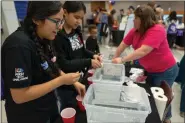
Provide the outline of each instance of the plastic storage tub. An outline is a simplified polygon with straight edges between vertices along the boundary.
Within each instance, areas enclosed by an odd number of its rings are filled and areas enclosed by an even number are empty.
[[[102,83],[113,84],[117,84],[122,85],[124,81],[125,77],[125,66],[122,64],[114,64],[109,61],[105,62],[104,61],[102,68],[96,69],[92,77],[92,81],[95,83]]]
[[[89,87],[84,98],[83,103],[85,107],[86,110],[87,118],[88,123],[145,123],[145,121],[149,113],[150,114],[151,113],[151,109],[147,94],[144,88],[138,87],[132,87],[115,85],[95,84],[93,84],[89,86]],[[133,101],[127,100],[121,100],[121,96],[123,91],[127,94],[123,96],[127,96],[131,98],[132,98]]]

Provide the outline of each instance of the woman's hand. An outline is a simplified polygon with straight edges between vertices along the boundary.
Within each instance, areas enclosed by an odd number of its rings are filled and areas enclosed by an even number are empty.
[[[123,62],[122,58],[120,57],[119,57],[112,59],[112,62],[116,64],[122,64]]]
[[[84,97],[86,90],[85,85],[84,85],[79,82],[76,82],[73,84],[78,93],[81,97]]]
[[[101,67],[101,63],[97,60],[93,59],[91,59],[91,63],[93,68],[96,69]]]
[[[80,78],[80,73],[78,72],[76,73],[70,73],[64,74],[63,72],[63,76],[62,74],[61,78],[63,82],[63,84],[67,85],[71,85],[78,81]]]

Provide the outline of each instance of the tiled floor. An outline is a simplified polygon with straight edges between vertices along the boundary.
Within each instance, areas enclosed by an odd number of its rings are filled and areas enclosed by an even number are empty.
[[[181,91],[180,86],[176,83],[174,83],[173,88],[173,92],[174,90],[175,97],[172,103],[172,112],[173,116],[171,120],[172,120],[172,123],[184,123],[184,119],[181,117],[180,117],[179,113],[180,99],[181,95]],[[180,60],[182,57],[184,53],[183,51],[172,50],[173,53],[177,61],[181,61]],[[2,118],[1,123],[5,123],[7,122],[6,120],[6,116],[4,108],[4,102],[2,102],[1,105],[2,109],[1,112],[2,116],[1,114]],[[108,53],[113,52],[111,51],[117,49],[114,47],[110,49],[109,49],[102,47],[100,48],[101,52],[105,55],[108,55]],[[127,54],[133,51],[130,49],[129,49],[125,51]]]

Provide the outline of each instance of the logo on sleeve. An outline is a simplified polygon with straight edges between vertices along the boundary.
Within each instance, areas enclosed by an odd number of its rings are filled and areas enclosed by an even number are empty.
[[[29,79],[28,78],[28,76],[26,77],[25,78],[24,71],[22,68],[15,68],[15,78],[13,78],[13,81],[21,81]]]
[[[49,66],[46,60],[43,64],[42,62],[41,65],[43,69],[43,70],[47,70]]]

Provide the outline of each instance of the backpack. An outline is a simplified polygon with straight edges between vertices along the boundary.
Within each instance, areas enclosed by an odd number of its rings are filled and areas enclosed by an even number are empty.
[[[100,18],[100,22],[103,23],[108,24],[108,16],[106,14],[102,14]]]
[[[171,23],[168,28],[167,30],[167,34],[174,35],[178,34],[177,33],[177,28],[175,23]]]
[[[101,24],[100,32],[100,36],[102,36],[107,37],[108,35],[109,28],[108,30],[108,24],[104,23]]]

